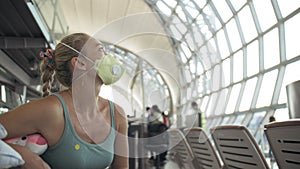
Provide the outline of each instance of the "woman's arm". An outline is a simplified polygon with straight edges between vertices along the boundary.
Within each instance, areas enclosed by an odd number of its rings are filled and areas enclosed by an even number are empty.
[[[123,109],[116,105],[115,110],[115,114],[117,127],[116,138],[114,146],[115,152],[113,163],[111,167],[113,168],[111,169],[127,169],[129,168],[128,163],[128,155],[129,157],[128,150],[128,138],[127,134],[128,126],[127,119],[124,111],[123,110]]]
[[[26,147],[14,144],[9,144],[10,146],[20,154],[25,162],[25,164],[20,167],[23,169],[50,169],[49,165],[42,160],[38,155],[32,152]]]
[[[47,130],[49,130],[57,118],[58,112],[61,107],[57,106],[55,98],[51,96],[40,100],[30,102],[22,105],[6,113],[0,115],[0,122],[4,127],[7,131],[8,136],[4,139],[9,139],[11,138],[24,136],[29,134],[38,133],[44,134]]]
[[[4,127],[7,131],[7,137],[3,139],[8,139],[12,138],[19,137],[34,133],[39,133],[43,135],[46,139],[48,143],[55,138],[53,138],[53,134],[50,137],[48,133],[53,133],[53,128],[59,120],[59,111],[62,111],[58,105],[55,97],[51,96],[46,98],[36,101],[31,102],[20,106],[4,114],[0,114],[0,122]],[[18,152],[22,157],[25,162],[25,164],[21,167],[27,169],[49,168],[49,166],[36,154],[32,152],[27,148],[19,145],[10,144],[10,146]],[[44,136],[47,135],[47,137]]]

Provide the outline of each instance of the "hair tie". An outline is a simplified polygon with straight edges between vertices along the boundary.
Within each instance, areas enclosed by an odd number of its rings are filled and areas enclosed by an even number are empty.
[[[54,50],[50,49],[47,49],[46,52],[41,51],[40,53],[40,57],[43,58],[44,62],[47,66],[48,67],[52,70],[56,69],[55,68],[55,64],[54,60],[55,56],[54,54]]]

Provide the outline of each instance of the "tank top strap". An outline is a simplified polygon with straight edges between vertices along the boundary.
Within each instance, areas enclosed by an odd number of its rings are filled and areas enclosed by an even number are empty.
[[[115,130],[116,128],[115,123],[114,108],[114,103],[111,101],[109,101],[110,110],[111,120],[111,124],[113,129]]]
[[[63,107],[63,112],[66,119],[66,122],[69,123],[70,123],[70,120],[67,106],[63,98],[60,94],[56,93],[52,93],[51,95],[56,96],[59,100],[61,103]]]

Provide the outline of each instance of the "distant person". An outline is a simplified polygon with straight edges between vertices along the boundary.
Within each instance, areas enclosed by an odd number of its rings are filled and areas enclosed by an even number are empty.
[[[276,120],[274,116],[270,116],[269,118],[269,122],[273,122],[276,121]]]
[[[191,104],[193,110],[197,112],[198,116],[198,126],[204,129],[205,127],[205,113],[201,112],[199,108],[197,103],[196,103],[194,100]]]
[[[169,126],[169,120],[167,115],[163,112],[162,111],[163,122],[168,128]]]
[[[150,113],[148,117],[148,124],[156,124],[160,122],[163,122],[161,115],[161,112],[157,105],[153,105],[150,109]]]
[[[269,149],[269,155],[271,163],[274,162],[275,162],[275,158],[271,149],[270,147]],[[274,116],[270,116],[269,119],[269,123],[277,121],[276,120]]]
[[[152,145],[167,144],[168,142],[167,136],[163,133],[167,130],[167,126],[163,123],[163,118],[161,110],[159,109],[157,105],[153,105],[150,110],[150,113],[148,117],[148,137],[149,139],[147,145]],[[159,158],[155,158],[156,162],[159,161],[162,163],[166,160],[167,151],[164,151],[164,152],[158,155],[160,160],[157,159]],[[150,160],[154,160],[154,152],[150,151],[150,155],[151,154]]]

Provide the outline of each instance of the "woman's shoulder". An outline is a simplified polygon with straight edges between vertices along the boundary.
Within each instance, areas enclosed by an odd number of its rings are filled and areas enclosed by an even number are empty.
[[[42,114],[43,114],[44,117],[49,118],[56,118],[60,116],[62,111],[63,110],[59,100],[56,96],[54,96],[51,95],[46,97],[31,101],[26,104],[26,108],[27,107],[33,111],[36,111]]]
[[[127,117],[125,112],[121,106],[114,102],[110,100],[103,98],[99,96],[100,97],[100,101],[103,103],[104,103],[108,104],[106,105],[109,106],[109,102],[113,103],[114,107],[114,113],[115,121],[117,125],[117,129],[119,125],[120,126],[123,126],[124,123],[128,124],[127,123]]]

